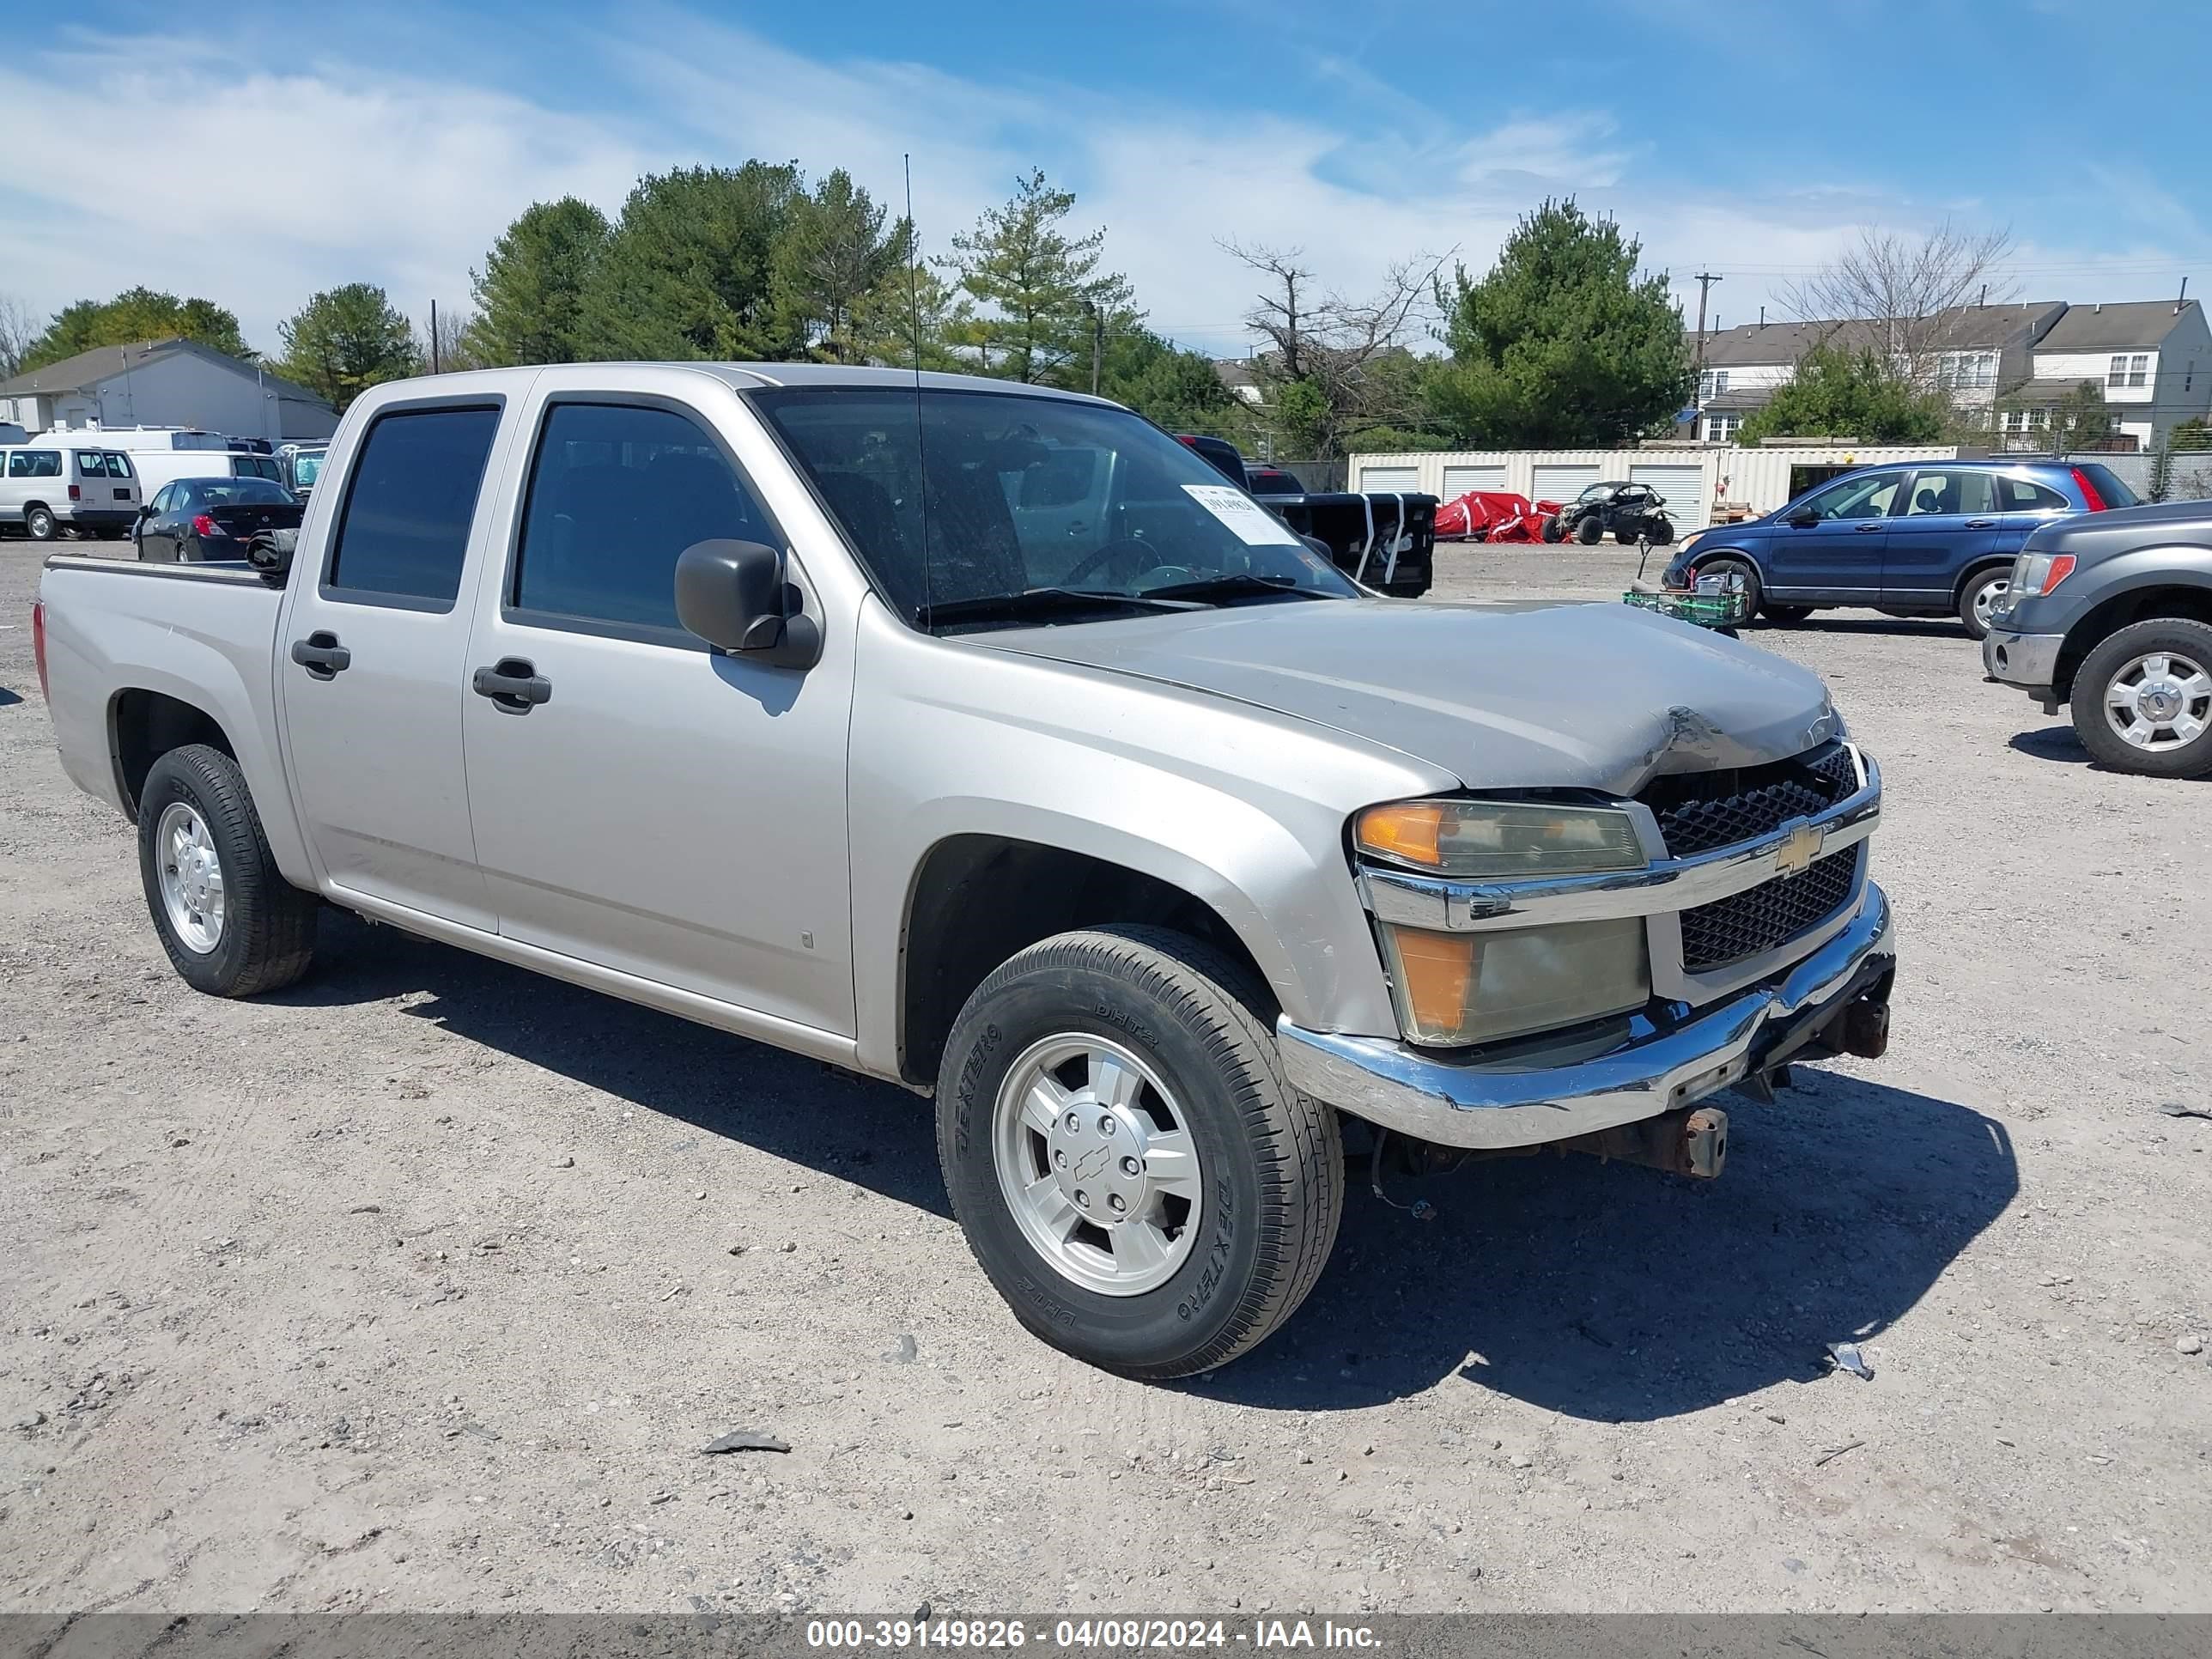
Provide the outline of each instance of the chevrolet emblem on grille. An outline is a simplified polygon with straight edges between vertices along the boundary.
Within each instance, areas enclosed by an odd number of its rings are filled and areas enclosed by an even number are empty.
[[[1775,866],[1778,874],[1784,877],[1793,877],[1804,873],[1820,854],[1825,841],[1825,830],[1809,823],[1799,823],[1784,840],[1775,853]]]

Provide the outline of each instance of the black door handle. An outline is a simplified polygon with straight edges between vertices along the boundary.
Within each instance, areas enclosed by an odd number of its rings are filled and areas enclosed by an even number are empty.
[[[549,679],[536,673],[533,665],[526,659],[510,657],[488,666],[480,666],[473,672],[472,688],[476,693],[517,712],[526,712],[532,706],[550,702],[553,691]]]
[[[350,651],[341,645],[334,633],[317,630],[304,640],[295,641],[290,647],[290,656],[295,662],[307,668],[311,677],[327,681],[350,665]]]

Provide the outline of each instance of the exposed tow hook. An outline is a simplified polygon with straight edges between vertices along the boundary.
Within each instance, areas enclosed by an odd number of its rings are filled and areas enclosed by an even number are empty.
[[[1670,1173],[1710,1180],[1721,1176],[1726,1158],[1728,1120],[1724,1110],[1706,1105],[1672,1112],[1558,1143],[1560,1149],[1656,1168]]]
[[[1881,1058],[1886,1052],[1889,1036],[1889,1008],[1887,1002],[1865,998],[1848,1005],[1839,1023],[1840,1045],[1846,1054],[1869,1060]]]

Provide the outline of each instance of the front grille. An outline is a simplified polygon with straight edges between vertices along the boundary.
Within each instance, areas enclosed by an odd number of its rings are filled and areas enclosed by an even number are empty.
[[[1758,767],[1669,775],[1655,781],[1638,798],[1653,811],[1668,854],[1680,859],[1769,835],[1796,817],[1814,816],[1855,792],[1858,783],[1850,753],[1833,741],[1791,759]]]
[[[1680,915],[1683,966],[1688,973],[1704,972],[1754,957],[1784,944],[1833,916],[1849,900],[1864,850],[1856,846],[1816,861],[1801,876],[1775,878],[1729,897],[1683,911]]]

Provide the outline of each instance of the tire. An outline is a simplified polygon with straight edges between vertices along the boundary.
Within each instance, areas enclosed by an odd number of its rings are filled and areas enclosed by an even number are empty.
[[[1647,528],[1648,538],[1653,546],[1670,545],[1674,540],[1674,529],[1670,520],[1662,515],[1652,517],[1648,522]]]
[[[1693,577],[1735,574],[1743,578],[1747,616],[1761,614],[1761,585],[1757,570],[1748,561],[1732,556],[1721,556],[1703,562],[1693,568]]]
[[[1597,544],[1601,539],[1604,533],[1602,521],[1596,514],[1586,515],[1577,521],[1574,528],[1574,537],[1577,542],[1586,546]]]
[[[1540,531],[1541,539],[1547,544],[1558,544],[1564,541],[1566,533],[1559,514],[1550,514],[1541,521]]]
[[[1996,599],[2008,589],[2011,566],[2007,564],[1980,570],[1969,576],[1960,592],[1955,612],[1971,639],[1978,642],[1985,636],[1990,625],[1990,607]]]
[[[142,881],[155,929],[178,975],[196,989],[218,997],[246,997],[280,988],[301,978],[312,962],[319,908],[318,898],[288,884],[275,864],[242,774],[233,758],[206,744],[191,744],[167,752],[154,763],[140,795],[138,822]],[[179,854],[190,850],[195,863],[188,867]],[[211,864],[216,883],[204,880]],[[193,830],[181,846],[177,837]]]
[[[1344,1198],[1343,1139],[1334,1110],[1301,1096],[1283,1079],[1265,1002],[1228,958],[1193,939],[1163,929],[1121,926],[1061,934],[1021,951],[983,981],[957,1018],[945,1053],[937,1096],[939,1153],[951,1205],[979,1263],[1018,1319],[1034,1335],[1084,1361],[1136,1379],[1167,1379],[1214,1369],[1260,1343],[1291,1316],[1317,1281],[1335,1238]],[[1186,1154],[1196,1176],[1162,1182],[1159,1166]],[[1118,1201],[1128,1218],[1107,1227],[1088,1218]],[[1020,1109],[1042,1094],[1049,1135]],[[1130,1243],[1146,1228],[1158,1251],[1147,1259]],[[1091,1118],[1102,1092],[1126,1103]],[[1019,1205],[1022,1187],[1042,1193],[1037,1205]],[[1181,1130],[1180,1149],[1159,1138]]]
[[[1789,626],[1802,623],[1812,614],[1815,607],[1767,602],[1761,607],[1759,614],[1766,620],[1778,625]]]
[[[33,541],[48,542],[55,540],[58,534],[58,525],[51,509],[43,505],[33,505],[25,510],[24,523],[27,534]]]
[[[2122,629],[2093,648],[2075,672],[2071,689],[2071,716],[2077,733],[2094,759],[2112,769],[2155,777],[2187,778],[2212,775],[2212,625],[2179,619],[2155,619]],[[2154,687],[2179,691],[2173,720],[2153,725],[2151,741],[2137,743],[2124,736],[2115,716],[2115,704],[2124,684],[2138,696]],[[2147,725],[2165,710],[2163,706],[2137,702],[2138,716]],[[2154,661],[2166,665],[2160,674],[2147,672]],[[2184,736],[2184,720],[2196,726],[2193,735]]]

